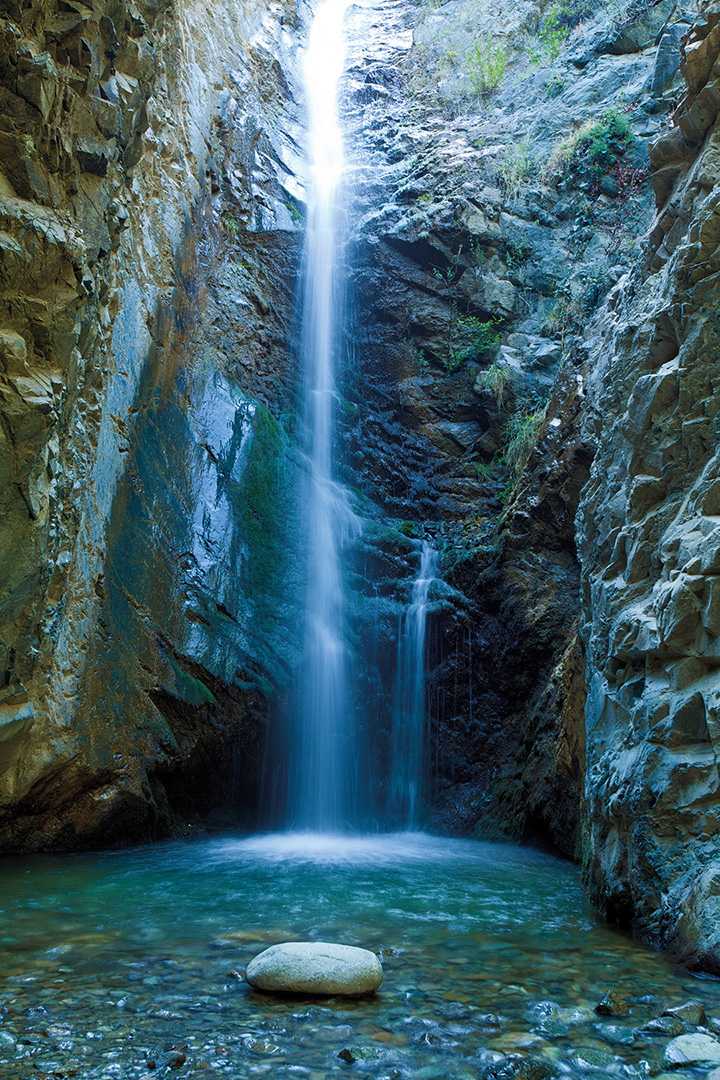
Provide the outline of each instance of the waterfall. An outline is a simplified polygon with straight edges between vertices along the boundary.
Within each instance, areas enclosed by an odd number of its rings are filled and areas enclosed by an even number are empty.
[[[410,605],[401,622],[398,640],[397,668],[392,730],[392,761],[388,807],[388,818],[392,824],[411,828],[417,826],[422,789],[425,724],[425,642],[429,589],[438,572],[438,552],[426,541],[422,541],[420,569],[412,588]]]
[[[304,66],[309,122],[310,176],[303,307],[302,356],[305,369],[309,464],[308,494],[306,503],[308,552],[304,658],[295,757],[290,779],[289,820],[296,828],[329,831],[343,827],[350,813],[349,801],[352,736],[347,697],[347,652],[344,630],[341,548],[346,537],[357,526],[344,489],[334,478],[332,443],[333,434],[334,368],[341,291],[338,286],[338,191],[343,169],[343,151],[337,104],[338,86],[344,64],[343,17],[349,0],[325,0],[315,14]]]

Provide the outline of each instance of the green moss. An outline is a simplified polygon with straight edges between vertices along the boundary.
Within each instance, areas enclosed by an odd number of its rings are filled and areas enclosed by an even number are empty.
[[[180,697],[190,705],[216,704],[216,699],[205,683],[188,673],[181,665],[173,653],[169,651],[168,658],[176,680],[176,689],[173,696]]]
[[[265,407],[257,405],[252,422],[252,438],[247,461],[240,483],[229,478],[229,495],[234,505],[238,530],[246,548],[242,571],[246,594],[262,605],[263,599],[278,598],[282,588],[287,546],[284,526],[287,520],[288,496],[285,474],[286,441],[282,427]]]
[[[423,528],[419,523],[412,521],[401,521],[397,526],[400,532],[404,535],[413,538],[422,538],[423,534]]]

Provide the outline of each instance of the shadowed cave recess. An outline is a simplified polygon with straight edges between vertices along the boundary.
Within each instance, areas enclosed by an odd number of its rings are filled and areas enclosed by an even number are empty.
[[[0,847],[8,853],[108,848],[225,829],[243,832],[290,826],[367,832],[411,828],[456,836],[528,842],[579,863],[595,909],[699,970],[720,975],[717,724],[720,695],[720,476],[718,458],[717,198],[720,12],[713,2],[618,3],[361,0],[342,12],[345,48],[337,99],[345,165],[332,190],[332,233],[316,212],[320,183],[309,169],[308,89],[303,69],[317,4],[260,2],[0,0]],[[309,356],[322,338],[335,369],[308,382]],[[298,717],[323,716],[313,732],[299,735]],[[315,302],[333,317],[323,325],[307,313]],[[314,63],[322,71],[337,54],[331,46]]]

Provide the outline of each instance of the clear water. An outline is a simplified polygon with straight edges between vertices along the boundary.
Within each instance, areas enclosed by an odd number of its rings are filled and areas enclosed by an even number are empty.
[[[586,903],[576,869],[552,858],[510,846],[397,834],[368,837],[285,835],[200,841],[118,853],[3,860],[0,890],[0,1076],[12,1080],[43,1077],[122,1078],[170,1075],[167,1054],[184,1054],[178,1077],[289,1077],[467,1078],[481,1076],[487,1062],[502,1054],[519,1053],[550,1061],[567,1077],[634,1077],[657,1071],[667,1039],[633,1033],[666,1005],[699,998],[710,1015],[720,1015],[720,983],[692,978],[668,961],[603,924]],[[254,992],[238,975],[252,956],[270,944],[287,939],[335,940],[378,950],[386,970],[382,987],[372,998],[356,1000],[273,997]],[[610,987],[630,1002],[631,1014],[618,1020],[598,1017],[592,1009]],[[703,1076],[704,1070],[679,1070],[673,1076]]]

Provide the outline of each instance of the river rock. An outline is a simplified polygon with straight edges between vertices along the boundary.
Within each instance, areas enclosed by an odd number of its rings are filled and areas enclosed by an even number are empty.
[[[666,1064],[673,1067],[706,1063],[720,1066],[720,1042],[708,1035],[696,1033],[679,1036],[672,1040],[666,1048],[664,1058]]]
[[[642,1034],[661,1035],[673,1037],[681,1035],[686,1031],[685,1026],[680,1019],[674,1016],[663,1015],[663,1016],[651,1019],[638,1029]]]
[[[701,1003],[694,1001],[688,1001],[679,1006],[669,1007],[663,1010],[662,1017],[674,1017],[681,1021],[694,1026],[706,1025],[706,1016],[704,1008]]]
[[[273,946],[254,957],[246,969],[246,979],[249,984],[260,990],[328,995],[358,996],[374,992],[382,983],[383,969],[376,955],[369,950],[341,944],[318,942],[290,942]]]
[[[595,1007],[595,1011],[598,1015],[623,1016],[628,1014],[629,1008],[625,1001],[613,990],[609,990]]]

